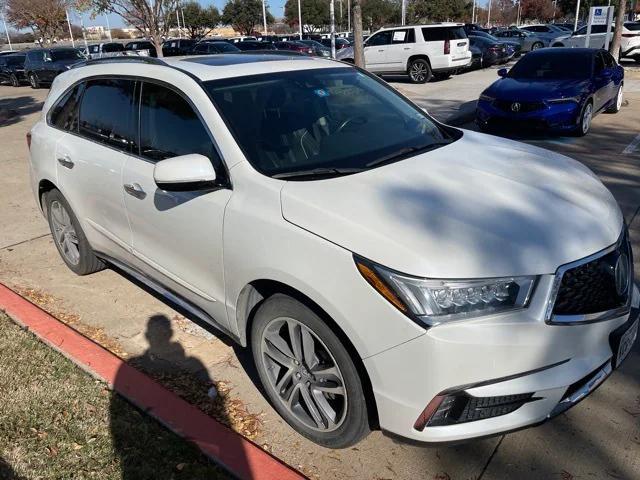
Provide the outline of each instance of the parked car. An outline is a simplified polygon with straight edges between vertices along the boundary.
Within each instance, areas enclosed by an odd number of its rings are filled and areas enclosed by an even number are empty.
[[[306,40],[299,40],[297,41],[306,45],[312,49],[313,55],[327,58],[331,56],[331,52],[330,48],[325,47],[323,44],[315,40],[308,39]]]
[[[381,29],[368,38],[364,44],[365,65],[368,70],[377,74],[407,74],[412,83],[426,83],[433,77],[443,79],[467,67],[471,60],[469,49],[469,41],[462,24],[449,23],[440,24],[386,28]],[[354,63],[353,46],[338,52],[336,58],[349,63]]]
[[[87,56],[92,59],[106,57],[122,55],[125,53],[125,48],[124,44],[115,42],[108,42],[104,43],[88,45],[87,50]]]
[[[468,47],[472,57],[471,61],[466,70],[472,70],[479,69],[484,67],[483,62],[483,50],[479,47],[472,44]]]
[[[277,50],[282,50],[291,51],[301,53],[307,55],[314,55],[314,49],[310,46],[305,44],[300,41],[284,41],[282,42],[276,42],[273,44]]]
[[[547,46],[556,38],[567,34],[567,31],[563,28],[556,25],[550,24],[540,24],[536,25],[532,25],[522,26],[521,29],[532,33],[542,40],[545,41]]]
[[[305,437],[325,447],[340,448],[355,444],[375,426],[398,436],[421,442],[454,442],[536,425],[567,410],[599,386],[630,353],[637,335],[640,294],[633,282],[632,253],[624,218],[614,197],[591,171],[572,159],[533,146],[444,125],[371,74],[341,63],[315,58],[241,54],[166,60],[152,65],[142,59],[81,66],[63,74],[56,83],[28,137],[32,189],[53,234],[52,239],[65,264],[76,274],[91,274],[111,263],[198,319],[250,349],[265,394],[282,418]]]
[[[17,51],[13,50],[7,50],[5,51],[0,51],[0,56],[11,55],[17,53]]]
[[[227,39],[226,40],[232,43],[235,43],[249,41],[257,41],[258,39],[254,36],[238,36],[234,37],[231,37]]]
[[[619,58],[633,58],[640,63],[640,27],[636,27],[633,23],[625,23],[621,33]],[[587,26],[584,26],[571,34],[558,37],[552,42],[552,47],[585,47],[587,36]],[[593,25],[589,39],[589,48],[604,48],[606,42],[607,30],[607,25]],[[615,31],[615,25],[612,24],[610,32],[610,39],[612,39]]]
[[[196,44],[196,41],[191,39],[172,39],[164,42],[162,46],[162,52],[165,57],[187,55],[191,54]]]
[[[22,82],[26,81],[26,78],[24,74],[24,66],[26,54],[15,53],[11,55],[0,56],[0,82],[7,82],[15,87],[19,87]]]
[[[340,50],[345,49],[351,47],[351,43],[346,39],[344,38],[336,37],[335,40],[335,46],[336,50]],[[319,40],[320,43],[327,48],[331,49],[331,39],[329,38],[324,38]]]
[[[495,43],[503,44],[507,46],[507,51],[510,56],[520,56],[522,48],[521,43],[517,41],[512,40],[508,38],[499,38],[493,35],[486,32],[475,31],[471,31],[468,35],[469,37],[474,36],[479,36],[487,39]]]
[[[548,41],[546,42],[542,39],[527,31],[515,29],[510,29],[497,32],[493,36],[502,41],[506,40],[516,42],[520,45],[520,52],[527,52],[548,46]]]
[[[230,53],[236,53],[242,51],[231,43],[224,41],[200,41],[194,48],[192,54],[197,55],[211,54]]]
[[[245,41],[240,41],[232,44],[242,51],[251,51],[272,50],[277,50],[274,44],[270,42],[262,42],[250,40]]]
[[[502,78],[494,83],[481,94],[477,108],[477,122],[483,128],[496,128],[520,126],[586,135],[589,130],[594,116],[603,111],[615,113],[621,109],[623,94],[624,70],[606,50],[578,48],[538,49],[519,60],[508,72],[504,69],[498,72]]]
[[[145,56],[157,57],[157,53],[155,45],[151,42],[146,40],[134,40],[136,41],[128,42],[125,46],[125,52],[136,52],[138,55]]]
[[[57,75],[67,70],[73,65],[86,59],[78,49],[70,48],[57,47],[55,48],[35,49],[27,51],[24,66],[25,76],[29,81],[32,88],[36,89],[46,84],[51,84]]]
[[[481,63],[482,67],[487,67],[498,64],[503,64],[509,61],[512,55],[508,51],[507,47],[504,43],[488,39],[488,38],[473,35],[469,37],[470,46],[475,47],[481,51]]]

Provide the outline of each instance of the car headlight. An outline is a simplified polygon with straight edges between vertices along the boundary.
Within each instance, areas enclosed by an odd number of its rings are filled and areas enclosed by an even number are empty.
[[[479,100],[482,101],[493,102],[495,99],[496,98],[489,95],[483,93],[483,94],[480,95]]]
[[[575,97],[566,97],[551,99],[546,100],[546,102],[551,104],[568,103],[580,103],[582,97],[578,96],[573,96]]]
[[[453,280],[438,280],[410,276],[396,272],[359,257],[354,257],[358,270],[370,285],[397,308],[411,318],[416,319],[428,326],[432,326],[459,319],[476,317],[524,308],[528,305],[537,280],[537,276],[520,276],[497,278]]]

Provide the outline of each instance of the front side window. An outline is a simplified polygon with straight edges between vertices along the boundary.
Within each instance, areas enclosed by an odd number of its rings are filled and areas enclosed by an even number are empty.
[[[79,124],[79,133],[86,138],[123,150],[128,150],[135,140],[136,136],[134,121],[134,90],[135,82],[131,80],[119,79],[100,79],[88,81],[81,102]]]
[[[545,80],[574,79],[585,79],[591,77],[592,61],[593,56],[590,51],[584,52],[558,53],[552,51],[539,54],[529,54],[525,56],[514,65],[509,72],[508,77],[518,79]]]
[[[458,132],[440,127],[421,110],[373,77],[351,68],[330,68],[257,75],[205,82],[205,86],[251,164],[259,171],[268,176],[284,178],[321,169],[338,173],[344,172],[353,173],[396,161],[411,155],[447,144],[458,138]]]
[[[64,95],[51,109],[50,120],[51,125],[63,130],[73,132],[78,132],[78,117],[79,103],[81,96],[83,86],[82,84],[78,84]]]
[[[220,162],[215,147],[202,122],[192,107],[180,94],[166,87],[152,83],[144,83],[142,89],[140,112],[140,156],[155,161],[177,156],[197,153],[208,157],[217,167]]]
[[[53,61],[68,60],[72,60],[76,59],[81,60],[85,60],[81,53],[77,50],[71,49],[66,50],[53,50],[50,52],[50,56]]]
[[[366,46],[379,46],[391,44],[392,40],[392,31],[383,31],[385,32],[380,32],[374,35],[367,40]]]

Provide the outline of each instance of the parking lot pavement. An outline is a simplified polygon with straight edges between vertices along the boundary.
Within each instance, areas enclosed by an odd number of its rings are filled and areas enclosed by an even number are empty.
[[[149,347],[145,334],[148,320],[157,313],[170,317],[173,334],[171,345],[152,353],[165,369],[174,369],[177,358],[197,358],[207,372],[190,371],[189,375],[205,374],[231,389],[230,397],[260,419],[259,432],[250,435],[257,443],[310,476],[322,478],[451,478],[499,479],[504,478],[640,478],[640,351],[637,346],[623,367],[585,402],[544,426],[500,437],[454,447],[427,448],[398,443],[376,432],[355,447],[339,451],[328,450],[314,445],[293,432],[274,412],[254,385],[248,355],[230,345],[227,339],[214,336],[182,318],[180,314],[111,269],[86,277],[77,277],[66,268],[59,257],[29,190],[25,134],[37,118],[37,109],[47,90],[16,89],[0,86],[0,111],[8,107],[18,113],[6,122],[0,121],[0,174],[6,185],[0,192],[0,223],[0,281],[19,290],[76,325],[88,325],[90,334],[129,357],[139,355]],[[629,151],[640,131],[640,91],[627,90],[628,104],[616,115],[600,115],[594,121],[592,132],[585,138],[553,137],[526,138],[522,140],[572,156],[590,166],[612,190],[631,225],[631,234],[636,252],[640,252],[640,218],[633,218],[640,205],[640,148]],[[454,111],[455,92],[480,91],[494,79],[495,72],[479,71],[475,82],[461,75],[446,81],[419,86],[427,93],[404,92],[422,102],[428,102],[432,94],[428,89],[448,89],[449,94],[432,93],[435,99]],[[458,94],[458,105],[472,95]],[[233,415],[245,415],[241,409],[234,407]],[[407,83],[400,83],[401,90],[415,87]],[[640,271],[640,255],[636,255],[636,271]],[[178,366],[188,370],[192,364],[186,362]],[[176,356],[176,344],[185,350]]]

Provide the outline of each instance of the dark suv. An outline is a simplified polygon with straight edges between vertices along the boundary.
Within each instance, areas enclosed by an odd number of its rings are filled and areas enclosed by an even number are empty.
[[[24,72],[25,54],[10,54],[12,55],[0,56],[0,82],[9,82],[12,86],[17,87],[26,79]]]
[[[162,46],[163,55],[168,57],[169,56],[176,56],[187,55],[191,54],[196,43],[194,40],[188,39],[172,39],[164,42]]]
[[[153,57],[157,57],[157,53],[155,45],[151,42],[147,40],[137,40],[130,42],[125,45],[125,51],[145,52],[146,55]]]
[[[29,51],[26,55],[26,59],[24,65],[24,73],[32,88],[39,88],[43,84],[51,84],[57,75],[67,70],[74,64],[86,59],[79,50],[74,48],[52,48],[50,49],[37,49]]]

